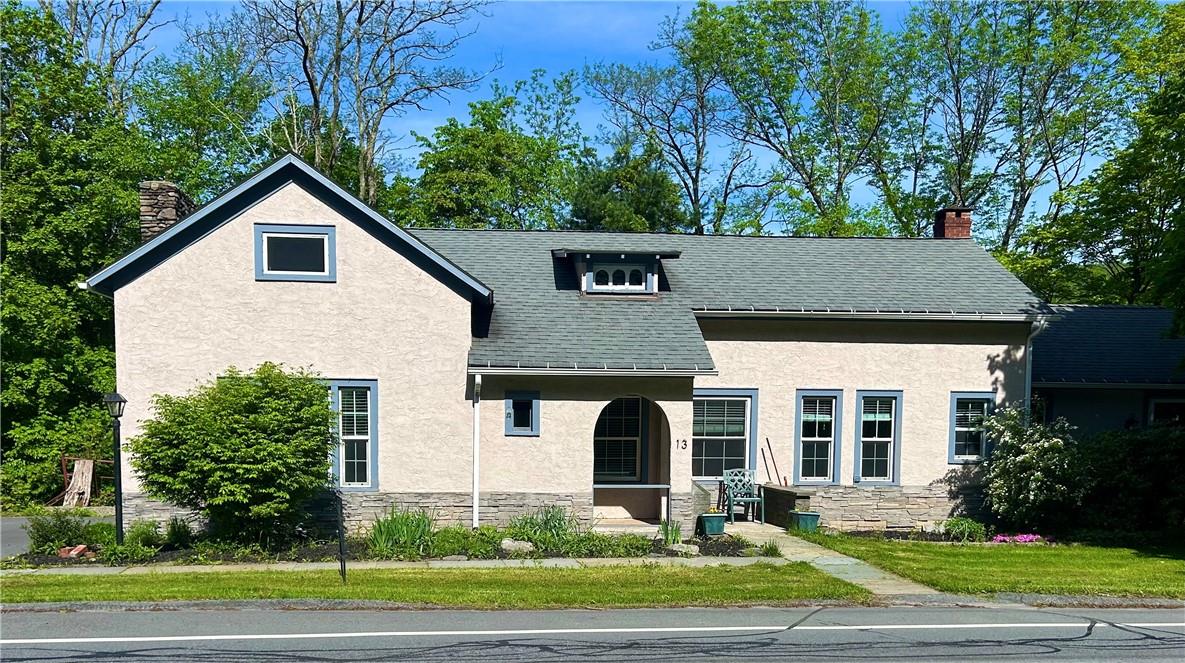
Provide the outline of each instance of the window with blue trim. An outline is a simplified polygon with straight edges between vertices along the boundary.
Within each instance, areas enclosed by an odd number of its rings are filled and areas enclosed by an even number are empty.
[[[696,397],[693,402],[692,461],[692,476],[697,479],[718,479],[723,477],[725,470],[748,468],[750,413],[750,398]]]
[[[835,477],[837,450],[836,441],[839,429],[839,393],[800,393],[798,405],[799,420],[798,427],[799,450],[796,477],[799,483],[834,483]]]
[[[335,228],[331,226],[316,226],[265,224],[256,224],[255,229],[255,271],[257,280],[290,281],[309,281],[332,282],[336,280],[336,261]]]
[[[857,481],[873,483],[897,483],[897,478],[900,438],[900,392],[858,392],[857,427],[856,435],[857,439],[855,465]]]
[[[507,392],[505,400],[505,435],[510,436],[538,436],[540,431],[540,400],[538,392]]]
[[[377,420],[376,381],[334,381],[331,386],[332,403],[338,415],[338,426],[339,444],[334,457],[334,470],[338,483],[343,489],[372,490],[377,488]]]
[[[983,460],[988,452],[988,439],[983,424],[984,419],[991,413],[995,395],[988,391],[983,393],[967,392],[969,393],[953,393],[951,397],[951,408],[949,462],[954,463],[978,462]]]

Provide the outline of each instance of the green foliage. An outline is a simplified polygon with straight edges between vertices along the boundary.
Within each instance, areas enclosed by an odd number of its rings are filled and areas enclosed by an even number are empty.
[[[209,519],[211,536],[267,545],[282,544],[292,536],[294,524],[302,517],[304,504],[327,488],[330,480],[330,452],[336,446],[335,417],[322,378],[305,370],[288,371],[274,363],[264,363],[247,374],[232,367],[221,377],[182,396],[159,395],[154,398],[154,417],[142,423],[141,434],[128,442],[131,460],[145,492],[157,499],[199,512]]]
[[[682,542],[681,522],[664,520],[659,523],[659,532],[660,538],[666,546]]]
[[[955,517],[942,522],[943,532],[949,539],[963,543],[972,542],[982,542],[986,540],[987,532],[986,527],[981,523],[966,517]]]
[[[194,539],[194,534],[189,524],[185,519],[176,516],[171,518],[167,524],[165,535],[165,542],[171,549],[187,549],[192,547]]]
[[[425,510],[391,509],[387,514],[376,520],[371,529],[369,537],[370,550],[373,555],[383,558],[404,558],[417,559],[422,557],[432,550],[434,517]],[[447,539],[441,545],[448,545]]]
[[[693,229],[682,207],[679,187],[672,179],[665,167],[660,149],[652,142],[646,143],[639,154],[634,154],[630,143],[626,142],[618,146],[608,161],[591,161],[581,166],[572,200],[571,227],[575,229],[626,232],[683,232]]]
[[[1180,481],[1179,468],[1185,466],[1185,428],[1172,426],[1155,426],[1131,430],[1106,432],[1085,439],[1078,445],[1084,461],[1087,492],[1083,502],[1080,524],[1093,528],[1106,528],[1112,531],[1137,531],[1181,536],[1185,531],[1185,485]]]
[[[84,543],[84,535],[86,523],[84,519],[59,511],[55,511],[47,515],[31,516],[25,526],[29,540],[29,552],[36,554],[55,554],[57,550],[63,547],[77,545]]]
[[[507,535],[513,539],[527,541],[535,545],[537,549],[543,552],[562,552],[567,541],[581,532],[579,523],[575,516],[562,507],[550,504],[533,513],[516,516],[509,523],[506,529]]]
[[[101,550],[107,546],[114,545],[116,538],[116,532],[114,523],[98,522],[90,522],[85,525],[83,529],[82,539],[89,546],[93,548],[97,548]]]
[[[159,523],[152,521],[135,521],[125,530],[124,539],[125,544],[132,546],[148,547],[157,548],[161,546],[165,543],[165,539],[162,535]]]
[[[148,144],[107,102],[105,74],[82,62],[73,42],[51,16],[10,1],[0,5],[4,37],[0,55],[0,112],[5,126],[0,135],[0,176],[4,191],[0,199],[0,216],[4,221],[0,250],[5,255],[0,270],[0,333],[3,337],[0,383],[2,478],[4,508],[45,501],[61,490],[60,454],[110,458],[109,420],[98,403],[99,395],[114,386],[113,331],[110,301],[78,290],[75,283],[118,258],[138,242],[136,183],[147,174],[144,155],[150,151]]]
[[[1080,505],[1084,491],[1081,459],[1077,443],[1071,434],[1073,428],[1062,418],[1048,425],[1030,422],[1027,411],[1017,408],[1004,408],[984,420],[984,426],[994,446],[986,464],[987,498],[992,510],[1007,526],[1048,531],[1064,523],[1067,516]]]
[[[149,562],[159,553],[159,548],[146,545],[125,539],[124,545],[114,544],[103,547],[99,552],[99,558],[110,566],[124,566]]]
[[[761,556],[770,557],[782,557],[782,552],[774,540],[768,540],[759,547],[759,552]]]

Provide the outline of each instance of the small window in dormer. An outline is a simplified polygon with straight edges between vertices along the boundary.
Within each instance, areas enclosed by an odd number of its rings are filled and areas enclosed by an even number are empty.
[[[616,293],[646,293],[653,292],[650,282],[650,270],[641,265],[616,264],[594,265],[592,271],[593,277],[589,292]]]

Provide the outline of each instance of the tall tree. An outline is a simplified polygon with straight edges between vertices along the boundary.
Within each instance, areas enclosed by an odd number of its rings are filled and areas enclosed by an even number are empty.
[[[622,140],[608,160],[588,160],[580,169],[572,199],[570,229],[634,232],[684,232],[698,230],[702,227],[690,219],[684,210],[681,187],[670,177],[660,146],[647,142],[637,154],[631,141]]]
[[[114,386],[112,309],[109,302],[79,290],[75,283],[129,251],[138,241],[136,183],[145,176],[145,156],[152,148],[108,101],[110,82],[103,70],[87,62],[74,41],[50,14],[8,2],[0,7],[0,24],[5,25],[0,57],[0,110],[5,126],[0,135],[0,176],[4,183],[0,214],[4,221],[0,250],[4,257],[0,270],[0,329],[3,335],[0,399],[2,408],[3,500],[8,504],[47,499],[60,489],[59,453],[102,455],[108,453],[107,416],[97,400]]]

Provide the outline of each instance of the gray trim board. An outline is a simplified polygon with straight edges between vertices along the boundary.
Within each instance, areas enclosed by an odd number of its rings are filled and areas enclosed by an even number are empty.
[[[794,440],[793,461],[793,486],[821,486],[838,485],[840,481],[840,470],[842,443],[843,389],[797,389],[795,397]],[[810,479],[806,480],[801,478],[802,444],[801,436],[802,426],[802,406],[804,397],[831,397],[835,399],[835,407],[833,415],[831,479],[826,481]]]
[[[988,415],[994,411],[996,403],[996,391],[967,391],[965,392],[951,392],[950,397],[949,429],[948,436],[948,464],[956,465],[961,464],[977,464],[983,462],[990,454],[990,446],[985,432],[983,442],[983,455],[978,458],[955,458],[955,425],[957,401],[961,399],[974,400],[988,400]]]
[[[855,429],[854,433],[855,447],[853,469],[854,483],[858,486],[872,487],[881,486],[900,486],[901,448],[903,442],[901,438],[903,405],[903,390],[857,390],[855,401]],[[862,421],[863,399],[867,397],[890,397],[895,398],[894,426],[894,434],[891,464],[891,475],[889,481],[866,479],[862,479],[861,475],[862,455]]]

